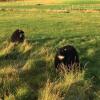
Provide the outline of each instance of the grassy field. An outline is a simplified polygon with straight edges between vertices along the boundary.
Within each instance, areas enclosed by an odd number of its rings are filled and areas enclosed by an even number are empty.
[[[82,1],[77,3],[65,3],[65,0],[59,4],[50,4],[49,0],[45,3],[46,0],[40,5],[36,4],[36,2],[14,2],[0,3],[0,98],[4,98],[4,100],[100,100],[100,61],[100,4],[97,4],[100,0],[91,2],[87,0],[87,3],[82,4]],[[72,73],[59,74],[55,72],[54,65],[54,57],[56,53],[57,48],[61,47],[68,44],[74,45],[79,53],[81,63],[86,67],[82,72],[76,73]],[[10,37],[13,32],[18,28],[25,31],[26,40],[23,44],[19,44],[15,46],[14,44],[10,42]]]

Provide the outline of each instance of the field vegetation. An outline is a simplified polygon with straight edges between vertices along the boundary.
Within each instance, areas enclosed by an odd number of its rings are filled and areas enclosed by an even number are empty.
[[[0,99],[3,100],[100,100],[100,61],[100,5],[99,0],[94,0],[93,2],[89,0],[83,1],[83,0],[75,2],[66,3],[66,0],[61,1],[59,0],[54,3],[52,0],[52,4],[47,0],[48,2],[40,2],[29,1],[19,2],[1,2],[0,5]],[[82,72],[58,73],[55,71],[54,64],[54,59],[56,52],[57,48],[61,47],[68,44],[74,45],[76,48],[80,56],[81,65],[84,66],[84,70]],[[17,29],[21,29],[25,31],[26,40],[21,44],[14,44],[10,42],[11,33]]]

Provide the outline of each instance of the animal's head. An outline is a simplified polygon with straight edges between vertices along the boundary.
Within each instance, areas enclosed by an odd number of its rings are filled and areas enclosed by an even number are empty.
[[[24,34],[24,31],[19,29],[18,28],[15,32],[15,33],[20,34]]]
[[[69,45],[68,45],[66,46],[65,46],[61,48],[59,48],[57,54],[59,59],[62,60],[66,57],[70,55],[75,53],[76,51],[73,46]]]
[[[25,38],[24,33],[24,31],[19,29],[16,29],[13,33],[11,37],[11,41],[14,42],[23,42]]]
[[[24,31],[19,29],[18,29],[14,32],[17,36],[18,34],[18,36],[20,39],[24,37]]]
[[[57,56],[59,60],[63,60],[64,59],[66,55],[67,49],[66,47],[61,47],[63,48],[59,48],[57,52]]]

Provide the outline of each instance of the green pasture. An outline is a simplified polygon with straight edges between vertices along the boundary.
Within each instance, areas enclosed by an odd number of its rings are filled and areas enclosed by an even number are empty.
[[[7,100],[100,100],[100,43],[100,4],[89,4],[83,5],[82,3],[78,4],[50,4],[43,4],[39,5],[31,2],[23,2],[25,3],[19,2],[10,2],[4,3],[0,3],[0,98],[4,97]],[[73,45],[77,50],[80,56],[80,61],[83,67],[85,65],[84,74],[80,72],[81,76],[77,76],[76,80],[74,80],[74,75],[72,74],[65,75],[61,81],[61,76],[56,73],[54,67],[54,59],[56,52],[57,48],[61,47],[68,44]],[[10,42],[10,35],[17,29],[21,29],[25,31],[26,39],[24,43],[15,45]],[[80,10],[90,10],[90,12],[83,12]],[[88,4],[91,1],[89,0]],[[57,94],[59,91],[59,95]],[[8,92],[8,97],[7,95]]]

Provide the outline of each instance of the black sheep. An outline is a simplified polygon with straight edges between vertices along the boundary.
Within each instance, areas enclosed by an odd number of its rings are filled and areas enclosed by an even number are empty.
[[[25,37],[24,35],[24,31],[22,30],[16,29],[18,30],[14,31],[11,37],[11,42],[16,42],[20,43],[24,41]]]
[[[67,69],[68,71],[74,69],[74,66],[79,67],[79,58],[78,54],[76,50],[73,46],[69,45],[65,46],[61,48],[59,48],[55,57],[55,62],[54,60],[55,64],[55,67],[58,71],[58,69],[62,69],[64,66],[64,69]]]

